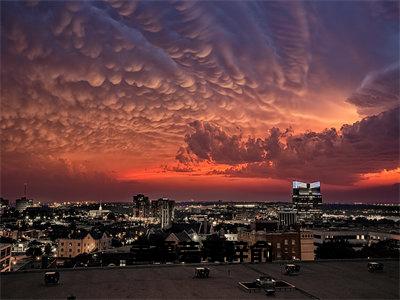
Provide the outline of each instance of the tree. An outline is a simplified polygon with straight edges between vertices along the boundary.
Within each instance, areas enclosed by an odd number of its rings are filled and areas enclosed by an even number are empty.
[[[381,241],[364,247],[360,250],[360,254],[362,257],[381,258],[398,258],[400,253],[399,252],[397,245],[397,241],[393,240],[384,240],[386,241]]]
[[[52,247],[51,247],[50,243],[48,243],[45,245],[44,252],[46,255],[50,255],[52,251]]]
[[[316,251],[316,257],[319,259],[347,259],[354,258],[358,257],[358,253],[352,248],[348,241],[340,240],[336,240],[338,241],[333,241],[325,242],[319,246],[318,247]]]
[[[111,246],[115,248],[120,247],[122,246],[122,242],[118,239],[114,238],[112,238],[111,242]]]
[[[30,257],[37,257],[42,255],[43,253],[41,249],[42,248],[36,247],[31,247],[27,249],[25,254]]]
[[[234,242],[230,241],[225,241],[224,243],[224,247],[226,259],[229,263],[230,262],[234,261],[235,257],[235,246]]]
[[[112,212],[111,212],[107,214],[107,220],[111,220],[115,221],[116,219],[116,215]]]
[[[220,238],[218,235],[214,234],[212,235],[207,237],[205,241],[203,243],[203,257],[210,261],[218,261],[223,262],[224,260],[224,244],[225,240]]]

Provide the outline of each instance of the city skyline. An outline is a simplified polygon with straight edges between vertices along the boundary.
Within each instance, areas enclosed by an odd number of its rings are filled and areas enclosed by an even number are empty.
[[[24,183],[28,183],[28,195],[38,201],[129,201],[133,195],[141,193],[154,198],[165,196],[175,200],[272,201],[291,201],[291,182],[297,180],[307,182],[320,181],[324,202],[398,203],[399,197],[399,3],[395,2],[255,2],[143,2],[114,1],[104,2],[36,2],[2,1],[1,6],[1,196],[13,201],[23,195]]]

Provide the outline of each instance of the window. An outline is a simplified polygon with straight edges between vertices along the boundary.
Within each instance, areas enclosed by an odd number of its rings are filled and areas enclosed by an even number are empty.
[[[295,245],[296,243],[296,241],[292,239],[292,245]]]
[[[72,252],[72,249],[69,249],[69,252]]]
[[[78,254],[80,251],[80,249],[77,249]]]
[[[64,250],[65,249],[61,248],[61,252],[64,252]]]
[[[280,243],[277,243],[276,245],[277,249],[280,249],[281,247]]]
[[[120,266],[126,266],[126,260],[120,260]]]
[[[62,245],[60,246],[64,246],[64,242],[59,243]]]
[[[69,246],[72,247],[72,243],[70,241]]]
[[[77,243],[77,246],[80,246],[80,243]]]
[[[286,238],[284,241],[285,246],[286,245],[288,245],[288,240]]]

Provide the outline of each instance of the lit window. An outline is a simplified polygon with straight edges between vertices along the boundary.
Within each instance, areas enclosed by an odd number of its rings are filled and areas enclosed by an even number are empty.
[[[292,240],[292,245],[295,245],[296,243],[296,241],[294,240]]]
[[[288,245],[288,241],[289,240],[285,239],[284,244],[287,245]]]
[[[277,243],[276,246],[279,250],[281,247],[280,243]]]

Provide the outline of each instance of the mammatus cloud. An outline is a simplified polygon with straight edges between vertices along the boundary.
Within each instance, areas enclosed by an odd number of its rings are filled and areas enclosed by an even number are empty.
[[[399,62],[396,63],[382,70],[370,73],[365,77],[360,86],[355,93],[349,97],[348,101],[357,106],[361,114],[369,115],[378,113],[398,106],[400,102],[400,67]]]
[[[191,153],[184,146],[176,156],[183,165],[161,168],[165,172],[189,173],[197,168],[187,164],[214,160],[233,166],[240,164],[254,167],[267,161],[273,161],[273,154],[288,155],[272,137],[266,138],[262,135],[270,128],[293,128],[297,133],[309,129],[322,136],[321,129],[359,120],[354,104],[361,114],[373,115],[393,108],[396,92],[395,81],[386,82],[398,71],[392,63],[398,60],[398,12],[387,3],[337,2],[296,2],[240,1],[229,2],[160,2],[107,1],[1,1],[1,145],[2,195],[12,198],[19,195],[20,185],[35,174],[44,182],[48,180],[41,167],[58,172],[53,163],[60,161],[76,166],[86,164],[84,176],[81,171],[61,171],[71,191],[76,190],[79,196],[93,194],[95,198],[101,197],[92,188],[104,178],[103,185],[117,191],[117,177],[125,171],[140,171],[174,161],[177,147],[182,144],[189,123],[198,135],[190,141]],[[274,129],[273,133],[283,145],[295,133]],[[75,177],[88,184],[82,185],[71,179]],[[24,170],[24,174],[12,170]]]
[[[374,116],[367,117],[351,125],[343,125],[339,131],[333,128],[318,132],[309,131],[305,133],[297,134],[288,129],[283,132],[278,128],[272,128],[267,137],[260,139],[246,138],[236,135],[230,135],[216,125],[203,122],[195,122],[191,124],[193,131],[184,138],[187,145],[185,149],[186,156],[182,155],[176,156],[180,163],[189,165],[194,160],[185,158],[189,155],[200,160],[206,160],[216,164],[228,164],[233,166],[222,171],[215,171],[211,173],[242,177],[260,177],[286,179],[303,178],[309,180],[321,180],[325,183],[347,185],[358,181],[363,174],[395,169],[399,167],[399,115],[400,111],[398,107]],[[179,153],[184,152],[181,148]]]

